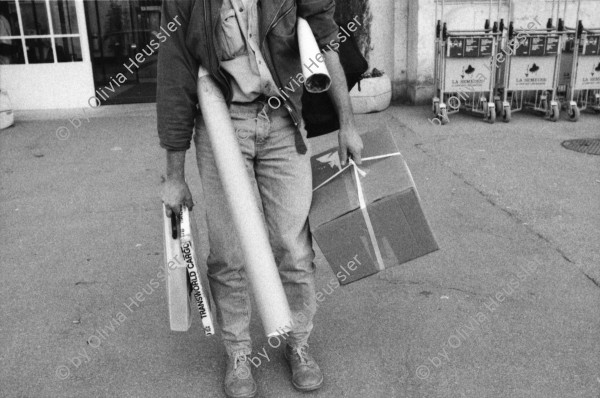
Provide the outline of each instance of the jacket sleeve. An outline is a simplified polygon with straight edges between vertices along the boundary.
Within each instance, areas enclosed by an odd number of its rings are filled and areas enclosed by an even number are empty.
[[[157,124],[160,146],[165,149],[175,151],[183,151],[189,149],[197,110],[196,78],[198,70],[198,62],[187,49],[185,42],[193,1],[189,0],[164,0],[162,4],[161,29],[158,38],[162,35],[166,40],[162,38],[158,52],[157,81]]]
[[[297,0],[298,10],[297,15],[307,20],[312,30],[316,40],[320,48],[324,48],[329,44],[337,43],[339,40],[338,36],[339,28],[334,20],[335,4],[335,0]]]

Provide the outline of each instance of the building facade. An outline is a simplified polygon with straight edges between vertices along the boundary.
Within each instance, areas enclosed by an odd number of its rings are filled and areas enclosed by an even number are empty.
[[[392,79],[394,99],[401,99],[414,104],[431,103],[433,93],[435,21],[441,18],[443,4],[443,19],[450,30],[471,29],[483,29],[487,18],[492,22],[504,19],[506,25],[512,20],[516,29],[526,29],[533,22],[535,27],[545,28],[548,18],[553,17],[553,23],[556,27],[558,17],[563,18],[567,27],[576,27],[578,15],[586,28],[600,28],[600,0],[401,0],[369,0],[372,17],[370,36],[371,50],[369,58],[369,66],[383,69]]]
[[[67,108],[155,101],[156,93],[156,62],[158,46],[149,46],[160,32],[160,0],[0,0],[0,88],[8,92],[16,110]],[[367,41],[369,46],[368,57],[370,67],[385,71],[392,80],[394,99],[407,99],[413,103],[427,103],[433,94],[433,79],[435,22],[441,15],[442,0],[353,0],[359,2],[367,2],[366,7],[356,7],[369,13],[370,24]],[[509,14],[509,0],[445,0],[444,5],[444,18],[450,29],[467,29],[482,28],[485,21],[513,20],[518,28],[536,20],[544,25],[549,17],[559,15],[565,18],[568,26],[574,26],[579,0],[513,0]],[[600,0],[581,0],[580,17],[586,27],[600,27]],[[131,64],[139,53],[142,60]]]
[[[154,101],[156,94],[156,51],[150,52],[147,46],[160,31],[160,0],[84,0],[0,0],[0,89],[5,90],[9,93],[14,109],[45,109],[68,108]],[[144,50],[148,53],[143,58],[143,62],[135,61],[135,56]],[[133,57],[135,67],[129,61]]]

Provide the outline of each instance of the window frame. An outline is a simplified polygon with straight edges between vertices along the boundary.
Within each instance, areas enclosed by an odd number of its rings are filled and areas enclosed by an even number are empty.
[[[20,40],[24,63],[20,64],[15,64],[1,65],[4,67],[8,66],[29,65],[59,64],[84,62],[84,58],[82,42],[82,31],[80,25],[80,19],[77,10],[76,0],[66,0],[73,2],[78,33],[64,33],[54,34],[54,23],[51,11],[50,0],[44,0],[48,22],[49,34],[37,35],[25,35],[23,24],[21,6],[21,0],[13,0],[16,6],[17,17],[19,25],[19,35],[4,36],[0,36],[0,39]],[[50,39],[53,56],[53,62],[31,63],[29,62],[26,39]],[[59,63],[56,50],[56,38],[78,38],[81,55],[81,60],[77,60]]]

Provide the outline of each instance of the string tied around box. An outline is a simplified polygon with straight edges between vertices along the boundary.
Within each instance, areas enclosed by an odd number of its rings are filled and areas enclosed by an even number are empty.
[[[364,219],[374,252],[379,270],[383,270],[385,268],[382,255],[374,231],[372,223],[367,210],[367,206],[361,181],[360,179],[365,177],[368,174],[356,164],[352,158],[349,158],[348,164],[342,168],[337,172],[312,190],[313,192],[319,189],[336,178],[349,168],[352,168],[358,196],[359,205]],[[377,160],[401,155],[400,151],[392,153],[362,158],[362,162]]]

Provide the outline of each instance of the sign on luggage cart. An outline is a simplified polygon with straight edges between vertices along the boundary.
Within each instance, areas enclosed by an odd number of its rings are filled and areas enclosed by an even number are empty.
[[[442,19],[436,21],[436,30],[434,78],[435,94],[432,103],[432,111],[441,118],[441,125],[449,122],[448,115],[462,110],[483,115],[485,120],[491,123],[495,122],[495,105],[492,101],[496,69],[495,57],[501,32],[496,23],[490,28],[488,19],[484,25],[484,29],[468,30],[448,30],[446,24],[443,20],[443,11],[444,4],[442,0]],[[447,101],[450,108],[445,106]]]
[[[584,28],[582,21],[578,19],[577,28],[567,28],[565,43],[565,56],[561,63],[561,76],[560,83],[564,94],[563,101],[569,103],[569,119],[577,122],[581,111],[588,109],[600,112],[600,28]]]
[[[583,90],[594,89],[600,89],[600,56],[587,56],[583,57],[580,57],[575,82],[575,89]]]
[[[489,58],[461,58],[457,59],[448,59],[446,63],[445,90],[452,92],[480,92],[488,90],[491,71],[490,73]]]
[[[512,90],[552,90],[554,85],[554,79],[556,59],[551,57],[541,57],[514,57],[510,63],[509,86]]]

